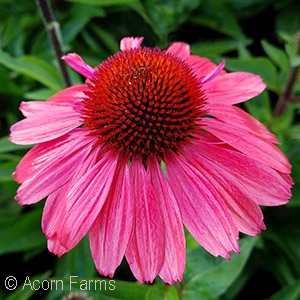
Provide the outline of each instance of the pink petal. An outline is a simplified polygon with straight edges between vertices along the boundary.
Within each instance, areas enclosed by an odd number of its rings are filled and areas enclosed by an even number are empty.
[[[23,158],[17,167],[14,177],[16,181],[22,183],[18,191],[16,198],[19,202],[20,205],[31,204],[39,201],[64,184],[73,174],[78,167],[85,159],[91,149],[93,137],[85,136],[83,130],[78,130],[57,139],[37,145],[30,150]]]
[[[71,87],[65,89],[60,92],[55,94],[48,99],[47,102],[58,102],[62,103],[75,102],[79,103],[80,102],[86,97],[85,92],[89,90],[88,86],[86,85],[80,84],[82,85],[75,85]]]
[[[185,61],[192,68],[194,72],[201,81],[201,83],[205,83],[211,80],[220,74],[224,74],[227,72],[223,70],[225,64],[224,59],[218,66],[214,63],[207,59],[206,58],[193,55],[190,54],[190,47],[187,43],[177,42],[171,45],[167,50],[167,51],[179,57]]]
[[[66,106],[66,103],[70,103],[74,108],[78,108],[78,111],[81,107],[81,102],[84,97],[85,99],[85,91],[88,91],[88,87],[85,85],[77,85],[65,89],[58,93],[50,97],[47,102],[43,101],[35,101],[21,102],[20,109],[24,116],[29,117],[35,114],[40,112],[47,111],[52,108],[62,107]]]
[[[185,156],[189,161],[195,167],[207,178],[217,191],[230,211],[238,230],[249,235],[257,235],[265,226],[263,222],[263,215],[258,205],[251,199],[251,195],[248,194],[246,189],[229,173],[213,161],[211,161],[204,156],[198,153],[197,148],[193,149],[186,149]]]
[[[42,227],[43,231],[47,238],[47,242],[48,250],[59,257],[69,251],[69,250],[62,246],[57,237],[57,228],[64,216],[62,210],[64,202],[60,195],[61,190],[65,188],[63,187],[49,195],[45,204],[43,213],[42,222]]]
[[[164,264],[159,274],[163,281],[169,284],[173,285],[175,281],[183,281],[183,274],[185,267],[185,237],[179,209],[174,195],[156,159],[154,159],[149,164],[149,173],[156,196],[159,201],[162,215],[164,216],[166,240],[166,247]]]
[[[186,63],[188,63],[196,75],[199,79],[199,80],[203,80],[203,79],[211,74],[222,75],[226,74],[226,70],[219,70],[222,66],[222,64],[218,66],[207,58],[201,57],[195,55],[191,55],[185,58],[184,59]],[[216,72],[216,71],[216,70],[220,72]]]
[[[60,103],[40,101],[31,101],[27,102],[21,102],[19,109],[23,114],[26,117],[33,117],[37,114],[43,113],[53,109],[55,110],[60,108],[63,110],[66,106],[69,107],[70,105],[64,103]],[[77,106],[81,106],[80,104]]]
[[[75,107],[71,105],[49,102],[33,102],[29,104],[22,104],[21,108],[28,117],[11,126],[11,131],[10,140],[14,143],[24,145],[40,143],[52,140],[64,135],[82,124],[81,114]]]
[[[113,182],[116,166],[117,158],[112,153],[108,152],[100,160],[100,161],[93,166],[84,174],[80,177],[76,176],[76,183],[74,180],[70,183],[68,192],[65,196],[64,203],[65,203],[64,212],[65,216],[60,226],[60,229],[57,233],[58,239],[65,248],[69,250],[76,246],[88,231],[99,214],[108,195],[110,190],[116,188],[115,182]]]
[[[124,51],[133,49],[140,48],[141,45],[144,38],[142,37],[135,37],[137,38],[131,37],[125,37],[127,38],[123,38],[120,43],[120,47],[121,51]]]
[[[258,136],[239,127],[235,127],[235,124],[228,124],[217,119],[209,118],[205,118],[201,120],[202,124],[202,128],[206,130],[217,137],[233,147],[246,154],[250,157],[267,165],[283,173],[290,173],[291,167],[287,159],[283,153],[276,147],[268,141]]]
[[[47,199],[43,210],[42,223],[42,229],[44,233],[48,240],[51,239],[54,241],[57,237],[56,233],[59,231],[59,228],[65,215],[64,206],[65,208],[65,201],[64,196],[67,192],[68,185],[66,184],[61,187],[49,195]]]
[[[29,117],[33,116],[38,113],[41,113],[52,108],[56,109],[58,107],[62,107],[66,106],[64,104],[58,105],[55,102],[54,104],[43,101],[31,101],[27,102],[21,102],[19,109],[25,117]]]
[[[135,204],[135,217],[133,231],[126,253],[126,257],[130,267],[135,277],[141,282],[152,282],[162,268],[165,256],[165,231],[163,217],[160,207],[159,199],[156,197],[154,189],[150,181],[149,177],[140,160],[133,160],[130,166],[130,174],[132,178],[132,187],[136,194],[133,195]]]
[[[75,53],[71,53],[66,55],[61,58],[63,60],[72,68],[77,72],[87,78],[90,78],[94,76],[94,69],[83,61],[81,57],[77,54]]]
[[[203,174],[180,156],[174,154],[168,158],[167,166],[167,173],[171,187],[174,191],[184,224],[190,232],[195,238],[207,251],[216,256],[220,255],[225,258],[229,259],[229,253],[232,251],[239,251],[237,240],[238,238],[238,231],[233,221],[231,214],[218,193],[213,186]]]
[[[177,56],[178,56],[184,60],[190,56],[190,47],[188,44],[180,42],[176,42],[172,44],[171,44],[167,50],[167,52],[169,52]]]
[[[54,254],[55,254],[59,257],[69,251],[63,247],[56,238],[54,235],[54,237],[50,239],[49,238],[47,243],[48,249],[48,250]]]
[[[268,166],[238,151],[228,148],[226,144],[216,142],[215,143],[208,133],[207,136],[203,135],[200,141],[194,141],[195,151],[205,158],[213,163],[218,169],[222,170],[224,177],[231,178],[233,183],[259,205],[272,206],[286,204],[291,195],[290,190],[291,184],[289,180]]]
[[[99,156],[99,151],[94,151],[80,164],[80,168],[78,168],[74,171],[72,176],[69,181],[49,195],[46,201],[44,208],[42,220],[42,229],[48,240],[52,240],[56,244],[61,245],[59,238],[62,225],[66,216],[67,212],[68,203],[66,201],[66,196],[73,187],[95,164]],[[65,251],[69,251],[71,248],[66,249],[66,248],[62,246]],[[57,255],[59,253],[53,252]]]
[[[216,77],[215,79],[208,82],[204,85],[205,93],[207,97],[207,101],[210,103],[233,104],[243,102],[258,95],[264,90],[266,86],[261,77],[250,73],[242,72],[236,72],[234,73],[228,73],[221,76]]]
[[[112,277],[116,269],[120,264],[125,254],[128,242],[132,232],[134,211],[131,185],[127,163],[123,159],[119,161],[115,175],[114,184],[114,189],[111,189],[109,194],[99,215],[89,231],[89,236],[91,252],[98,272],[103,275]]]
[[[213,116],[224,122],[237,128],[236,130],[239,128],[255,135],[264,139],[270,143],[278,143],[278,142],[274,134],[273,134],[261,123],[243,110],[237,107],[229,105],[219,104],[210,104],[206,106],[209,114]]]
[[[225,61],[223,59],[222,62],[212,71],[202,79],[201,80],[201,84],[205,84],[210,81],[216,77],[222,72],[225,65]]]

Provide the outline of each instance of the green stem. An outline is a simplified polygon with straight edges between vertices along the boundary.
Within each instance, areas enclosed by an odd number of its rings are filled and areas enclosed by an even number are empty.
[[[283,92],[280,96],[278,100],[274,109],[274,116],[278,117],[282,115],[288,102],[289,102],[293,88],[294,85],[296,81],[299,68],[299,66],[296,66],[291,69],[285,88]],[[298,47],[297,54],[300,55],[300,32],[298,32],[297,35],[297,41]]]
[[[72,85],[67,69],[65,62],[60,59],[63,55],[62,49],[58,37],[57,33],[59,28],[59,24],[56,21],[52,12],[52,10],[48,0],[36,0],[36,3],[41,13],[44,24],[56,56],[62,75],[66,86],[67,87]]]

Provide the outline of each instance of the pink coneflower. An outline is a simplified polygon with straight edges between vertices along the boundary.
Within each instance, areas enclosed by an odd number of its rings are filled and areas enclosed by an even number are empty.
[[[20,109],[26,118],[11,127],[11,141],[18,144],[36,144],[21,161],[14,175],[15,180],[21,184],[16,197],[20,205],[33,204],[47,197],[42,220],[42,228],[48,240],[48,249],[59,256],[69,251],[88,233],[91,251],[97,269],[101,274],[112,277],[125,255],[134,276],[141,282],[152,282],[157,275],[170,284],[182,279],[185,263],[185,246],[184,225],[199,243],[213,255],[228,258],[232,251],[239,252],[238,240],[240,232],[250,235],[257,235],[265,226],[259,205],[272,206],[285,204],[291,195],[290,190],[292,180],[290,176],[291,166],[283,153],[274,146],[278,141],[261,123],[233,104],[240,103],[261,93],[266,87],[259,76],[244,72],[228,73],[223,70],[224,62],[217,66],[207,59],[190,54],[189,44],[175,42],[166,50],[141,48],[142,38],[124,38],[121,42],[121,51],[94,68],[90,67],[76,54],[69,54],[63,58],[72,68],[87,78],[86,84],[73,86],[53,96],[46,102],[22,102]]]

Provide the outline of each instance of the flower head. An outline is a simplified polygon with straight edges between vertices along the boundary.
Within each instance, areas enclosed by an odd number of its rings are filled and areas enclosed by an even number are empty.
[[[76,54],[69,54],[62,58],[74,69],[87,78],[85,84],[70,87],[53,96],[46,102],[23,102],[20,108],[26,118],[11,127],[11,141],[18,144],[37,144],[26,154],[17,167],[14,177],[21,184],[16,197],[21,205],[34,203],[47,197],[42,220],[42,228],[48,240],[48,249],[59,256],[70,250],[88,233],[92,255],[97,269],[101,274],[112,277],[115,270],[125,256],[134,275],[140,282],[152,282],[157,275],[170,284],[182,279],[185,263],[185,240],[183,224],[201,245],[212,254],[228,258],[232,251],[239,252],[238,242],[239,232],[256,236],[265,226],[259,205],[273,206],[285,204],[291,195],[290,190],[292,183],[290,176],[291,166],[286,158],[275,145],[278,141],[261,123],[233,104],[245,101],[261,93],[266,87],[259,76],[244,72],[228,73],[224,69],[224,61],[218,66],[207,59],[190,54],[189,46],[184,43],[174,43],[166,50],[141,48],[142,38],[124,38],[121,42],[121,51],[94,68],[90,67]]]

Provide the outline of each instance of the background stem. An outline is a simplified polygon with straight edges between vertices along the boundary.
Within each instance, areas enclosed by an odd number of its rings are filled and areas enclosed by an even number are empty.
[[[36,0],[36,3],[41,13],[44,24],[56,56],[65,84],[67,87],[72,85],[66,66],[65,62],[60,59],[63,55],[63,54],[60,42],[59,43],[58,35],[57,33],[59,29],[59,25],[56,21],[53,14],[51,7],[48,1],[49,0]]]
[[[291,96],[292,91],[294,85],[296,81],[299,68],[299,66],[296,66],[291,69],[285,88],[283,92],[280,96],[278,100],[274,109],[274,116],[281,116],[284,111],[285,107]],[[297,35],[297,43],[298,45],[297,54],[300,55],[300,32],[298,32]]]

